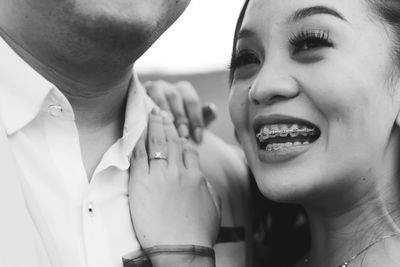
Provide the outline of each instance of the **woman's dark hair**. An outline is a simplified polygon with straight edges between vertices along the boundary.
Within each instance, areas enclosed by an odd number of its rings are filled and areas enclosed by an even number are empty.
[[[231,61],[231,66],[233,65],[233,61],[236,50],[237,44],[237,38],[246,12],[249,1],[250,0],[246,0],[242,8],[237,21],[234,36],[233,45]],[[232,83],[233,79],[233,73],[231,69],[229,77],[230,84]]]
[[[304,209],[298,205],[277,203],[264,197],[257,187],[254,177],[250,174],[251,191],[252,195],[253,217],[254,257],[254,266],[261,267],[269,266],[274,267],[290,267],[306,255],[310,247],[310,234],[306,215]],[[239,32],[245,15],[249,0],[246,0],[238,18],[233,46],[233,53],[235,53],[237,36]],[[232,71],[230,74],[230,81],[232,82],[233,76]]]
[[[263,267],[267,266],[278,267],[292,267],[297,262],[306,256],[310,248],[310,234],[306,215],[304,209],[299,205],[278,203],[270,200],[263,196],[256,184],[254,177],[250,174],[253,214],[254,263],[254,267]]]

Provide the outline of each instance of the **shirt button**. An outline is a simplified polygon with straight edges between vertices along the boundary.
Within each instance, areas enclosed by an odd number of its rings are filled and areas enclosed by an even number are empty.
[[[62,114],[63,110],[62,106],[53,104],[53,105],[48,106],[48,112],[51,116],[56,117],[60,116]]]
[[[94,204],[91,202],[90,201],[87,205],[87,212],[88,210],[89,214],[94,215],[94,210],[95,212],[94,208]]]

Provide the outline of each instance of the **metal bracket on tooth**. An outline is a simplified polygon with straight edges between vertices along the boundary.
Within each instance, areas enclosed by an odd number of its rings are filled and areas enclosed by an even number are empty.
[[[315,133],[315,129],[303,128],[305,129],[294,129],[278,131],[270,131],[268,132],[264,131],[260,131],[256,136],[259,140],[259,142],[261,142],[268,139],[272,137],[276,137],[276,135],[287,134],[301,134],[305,136],[309,135],[307,134],[314,135]],[[286,136],[281,136],[284,137]]]

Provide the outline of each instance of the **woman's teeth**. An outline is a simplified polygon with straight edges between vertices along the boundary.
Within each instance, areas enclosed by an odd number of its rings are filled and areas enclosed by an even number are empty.
[[[290,124],[271,124],[262,126],[256,136],[259,146],[262,150],[271,151],[276,151],[293,148],[295,147],[309,145],[320,137],[320,132],[318,128],[310,125]]]
[[[276,151],[284,148],[288,148],[296,146],[305,145],[311,144],[307,141],[301,142],[299,141],[297,141],[293,143],[292,142],[280,143],[278,143],[268,144],[265,149],[268,151]]]
[[[306,126],[300,126],[296,124],[290,125],[283,124],[281,125],[276,124],[274,125],[267,125],[260,128],[259,133],[255,136],[258,138],[259,142],[264,142],[270,139],[278,137],[287,137],[289,136],[293,138],[295,137],[302,136],[314,136],[316,131],[315,128],[310,128]],[[285,144],[286,144],[290,142],[286,142]]]

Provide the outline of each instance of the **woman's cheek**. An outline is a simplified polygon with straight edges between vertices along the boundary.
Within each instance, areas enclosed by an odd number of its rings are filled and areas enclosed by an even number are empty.
[[[237,131],[241,131],[248,130],[249,128],[249,121],[248,117],[249,113],[248,106],[248,102],[247,91],[238,89],[235,89],[234,86],[231,90],[229,97],[229,110],[230,116],[236,130]]]
[[[320,65],[318,70],[306,72],[299,80],[303,89],[303,93],[307,95],[308,98],[322,114],[325,118],[337,120],[345,119],[352,111],[363,107],[367,107],[369,103],[369,91],[371,85],[366,82],[364,75],[360,75],[359,71],[354,70],[354,66],[350,66],[336,62],[336,64],[328,64]]]

